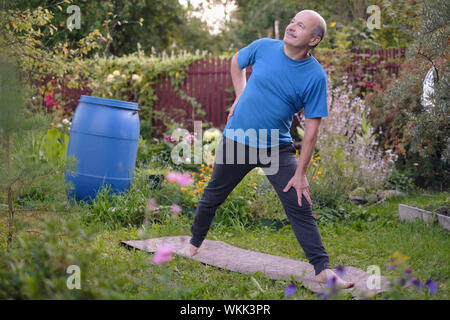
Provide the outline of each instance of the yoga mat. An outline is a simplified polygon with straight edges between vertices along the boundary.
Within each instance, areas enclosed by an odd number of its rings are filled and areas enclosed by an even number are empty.
[[[204,240],[200,249],[199,253],[189,258],[200,262],[204,264],[245,274],[252,274],[256,272],[261,272],[275,280],[290,280],[292,275],[300,281],[302,278],[302,273],[306,271],[303,280],[303,286],[315,292],[322,291],[326,286],[313,280],[315,275],[313,266],[309,263],[288,258],[253,251],[236,247],[221,241]],[[342,278],[347,281],[355,282],[355,286],[348,289],[341,289],[345,292],[350,292],[353,296],[358,298],[364,293],[366,297],[370,297],[376,294],[387,290],[389,282],[386,277],[380,276],[380,288],[376,289],[370,289],[367,282],[368,278],[373,275],[362,270],[351,266],[346,266],[346,273]],[[171,236],[142,240],[138,240],[122,241],[121,244],[133,249],[143,250],[150,253],[154,253],[159,246],[168,244],[174,247],[175,253],[182,256],[182,250],[190,240],[190,236]]]

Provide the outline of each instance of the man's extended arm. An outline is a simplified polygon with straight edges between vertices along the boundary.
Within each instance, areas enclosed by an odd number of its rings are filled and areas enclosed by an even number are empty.
[[[286,192],[292,187],[296,189],[298,198],[298,202],[301,207],[302,203],[302,193],[312,206],[312,202],[310,196],[309,184],[307,180],[306,174],[309,163],[313,154],[315,145],[318,138],[319,129],[321,118],[311,118],[306,120],[306,126],[304,138],[303,137],[300,156],[298,162],[298,166],[296,171],[294,175],[288,183],[283,191]]]
[[[238,57],[238,51],[232,58],[230,71],[236,97],[234,102],[230,110],[230,112],[228,116],[228,121],[234,113],[234,109],[239,99],[239,98],[244,90],[246,85],[246,69],[240,69],[237,59]]]

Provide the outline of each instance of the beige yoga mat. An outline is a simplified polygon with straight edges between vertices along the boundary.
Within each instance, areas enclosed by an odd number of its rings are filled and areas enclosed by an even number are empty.
[[[292,275],[300,281],[302,278],[302,273],[306,271],[303,280],[303,286],[315,292],[321,291],[325,288],[325,284],[321,284],[314,281],[314,267],[309,263],[288,258],[253,251],[236,247],[220,241],[204,240],[198,254],[194,255],[191,259],[196,260],[208,265],[232,271],[236,271],[245,274],[252,274],[260,271],[275,280],[290,280]],[[386,277],[380,276],[380,286],[377,288],[376,280],[373,275],[355,267],[345,266],[346,273],[342,278],[347,281],[351,281],[355,282],[355,287],[343,290],[349,292],[355,297],[360,297],[364,293],[366,297],[370,297],[375,294],[386,291],[389,283]],[[122,241],[121,243],[129,247],[145,251],[153,254],[159,246],[168,244],[174,247],[175,253],[182,256],[182,250],[189,240],[190,236],[172,236],[168,237],[155,238],[144,240],[138,240]]]

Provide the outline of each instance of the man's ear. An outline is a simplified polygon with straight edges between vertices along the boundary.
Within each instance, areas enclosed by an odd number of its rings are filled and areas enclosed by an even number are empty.
[[[321,39],[319,36],[317,36],[313,38],[310,42],[310,46],[312,47],[318,45],[320,43]]]

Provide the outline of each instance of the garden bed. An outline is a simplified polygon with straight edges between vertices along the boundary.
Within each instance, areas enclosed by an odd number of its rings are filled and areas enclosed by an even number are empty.
[[[447,207],[441,207],[432,211],[430,211],[407,205],[403,204],[399,204],[399,208],[398,208],[400,220],[414,221],[418,219],[426,223],[432,223],[437,220],[437,221],[441,227],[448,231],[450,230],[450,220],[449,211]]]

